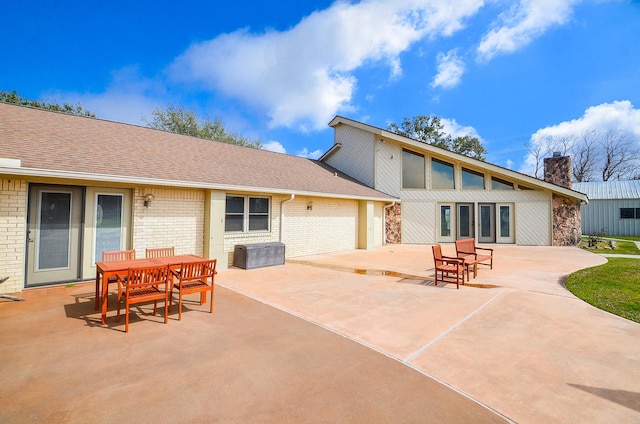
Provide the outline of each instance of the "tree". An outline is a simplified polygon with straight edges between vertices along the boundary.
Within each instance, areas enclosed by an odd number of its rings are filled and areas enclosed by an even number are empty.
[[[617,180],[625,178],[630,178],[637,168],[640,155],[640,151],[626,135],[620,131],[608,131],[604,136],[602,140],[602,145],[604,152],[604,162],[602,168],[602,181]]]
[[[252,139],[227,131],[224,127],[222,121],[217,118],[212,122],[207,118],[200,118],[194,111],[179,107],[168,105],[165,110],[157,108],[152,113],[153,118],[150,122],[146,118],[142,118],[150,128],[216,141],[248,147],[260,148],[263,145],[259,139]]]
[[[392,123],[388,126],[388,130],[397,134],[458,153],[481,160],[485,160],[486,149],[482,145],[478,138],[467,135],[454,138],[443,131],[444,126],[439,118],[435,116],[418,115],[410,119],[405,117],[400,125]]]
[[[578,182],[587,182],[592,181],[597,165],[597,156],[596,152],[597,144],[597,132],[593,130],[583,132],[581,139],[571,147],[571,152],[573,156],[572,163],[573,179]]]
[[[620,130],[611,130],[604,132],[596,130],[586,130],[580,136],[573,134],[557,136],[549,136],[537,141],[531,140],[528,146],[530,157],[535,160],[535,169],[531,173],[537,178],[542,178],[539,174],[542,168],[541,163],[544,156],[548,156],[553,152],[558,152],[562,155],[572,155],[572,169],[574,181],[578,182],[619,180],[632,179],[640,176],[637,170],[640,165],[640,149],[635,141],[626,133]]]
[[[92,112],[83,108],[79,103],[76,105],[72,105],[68,103],[61,104],[55,103],[50,103],[42,101],[25,99],[20,96],[16,90],[12,92],[4,91],[0,91],[0,101],[2,102],[37,108],[44,109],[81,116],[96,118],[96,115]]]

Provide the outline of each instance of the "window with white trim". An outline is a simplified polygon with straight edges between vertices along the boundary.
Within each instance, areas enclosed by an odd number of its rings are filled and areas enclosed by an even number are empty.
[[[265,232],[269,231],[270,221],[270,198],[266,197],[242,196],[236,196],[228,195],[226,199],[225,224],[225,232]]]

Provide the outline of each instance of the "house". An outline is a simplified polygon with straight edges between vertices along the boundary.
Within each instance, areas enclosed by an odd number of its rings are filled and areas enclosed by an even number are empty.
[[[581,209],[584,234],[594,235],[602,233],[613,236],[640,236],[640,180],[625,181],[587,182],[574,183],[575,189],[586,194],[589,199],[589,204]]]
[[[177,254],[191,253],[218,259],[218,269],[226,269],[233,261],[234,246],[264,242],[284,242],[289,257],[379,246],[385,242],[384,209],[400,200],[362,183],[324,162],[185,136],[132,125],[0,103],[0,278],[10,277],[0,288],[0,292],[19,292],[26,287],[96,278],[95,264],[105,250],[135,249],[138,257],[144,256],[146,248],[174,246]]]
[[[389,242],[428,244],[452,242],[459,238],[474,237],[479,243],[509,243],[521,245],[577,245],[581,237],[580,205],[589,201],[584,194],[571,189],[571,162],[569,157],[556,156],[545,159],[545,181],[427,144],[366,124],[337,116],[329,124],[334,130],[334,146],[321,157],[321,161],[349,175],[374,189],[402,200],[386,210],[387,236]]]

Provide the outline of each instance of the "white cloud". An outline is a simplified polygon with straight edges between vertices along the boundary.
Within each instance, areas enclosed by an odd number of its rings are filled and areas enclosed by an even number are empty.
[[[304,157],[306,158],[313,159],[317,159],[322,156],[324,152],[321,150],[316,150],[309,152],[307,148],[303,148],[303,149],[297,152],[296,151],[296,156]]]
[[[286,148],[278,141],[270,141],[263,144],[261,149],[279,153],[287,154]],[[318,159],[324,152],[318,149],[310,152],[306,147],[294,153],[296,157],[297,156],[313,159]]]
[[[483,4],[483,0],[464,0],[457,2],[426,0],[365,0],[354,4],[340,0],[327,9],[313,13],[300,21],[295,27],[283,32],[270,31],[260,34],[254,34],[245,29],[221,35],[211,40],[192,45],[170,66],[170,73],[175,79],[190,83],[197,83],[204,87],[241,100],[264,111],[271,119],[270,125],[323,130],[335,113],[354,110],[351,101],[358,82],[353,72],[363,65],[380,62],[389,65],[391,77],[399,77],[402,70],[398,56],[421,38],[452,34],[463,27],[465,19],[473,15]]]
[[[452,136],[453,138],[466,136],[475,137],[479,139],[482,143],[482,139],[479,135],[476,129],[470,126],[464,126],[459,124],[455,119],[441,118],[441,122],[443,126],[443,132]]]
[[[489,60],[500,53],[511,53],[528,44],[535,38],[541,35],[551,26],[564,24],[571,17],[573,5],[582,0],[521,0],[518,4],[513,5],[510,9],[500,14],[499,19],[500,23],[494,23],[494,27],[484,36],[477,49],[479,58],[483,60]]]
[[[582,135],[589,131],[595,130],[600,133],[605,133],[609,131],[619,131],[633,141],[640,147],[640,109],[636,109],[629,100],[609,102],[587,108],[582,117],[540,129],[531,136],[530,144],[535,147],[539,147],[541,151],[554,150],[553,142],[560,139],[573,140],[579,140]],[[532,173],[535,168],[536,162],[535,156],[530,153],[525,157],[525,161],[520,172]]]
[[[263,144],[261,148],[264,150],[280,153],[286,153],[286,149],[285,148],[280,142],[276,141],[270,141]]]
[[[42,97],[50,101],[60,103],[80,104],[83,108],[92,112],[99,118],[138,125],[147,126],[143,119],[144,114],[149,120],[154,109],[164,107],[164,102],[160,100],[164,91],[162,85],[155,80],[143,78],[139,73],[137,67],[131,66],[112,72],[112,81],[103,93],[86,93],[51,91],[43,93]]]
[[[433,79],[431,86],[434,88],[440,87],[445,88],[451,88],[457,86],[460,82],[461,78],[465,71],[464,61],[457,55],[457,51],[455,49],[445,53],[440,53],[437,55],[438,67],[438,74]]]

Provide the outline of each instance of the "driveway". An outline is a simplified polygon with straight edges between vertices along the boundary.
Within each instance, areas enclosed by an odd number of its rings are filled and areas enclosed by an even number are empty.
[[[285,266],[248,270],[232,269],[220,275],[219,284],[356,341],[445,384],[517,422],[524,423],[557,422],[640,423],[640,325],[592,307],[574,296],[563,287],[563,277],[577,270],[605,263],[607,259],[575,248],[495,246],[494,269],[481,266],[478,277],[458,290],[452,285],[433,285],[433,262],[430,246],[391,245],[380,248],[308,257],[288,261]],[[454,254],[454,246],[445,245],[444,254]]]

